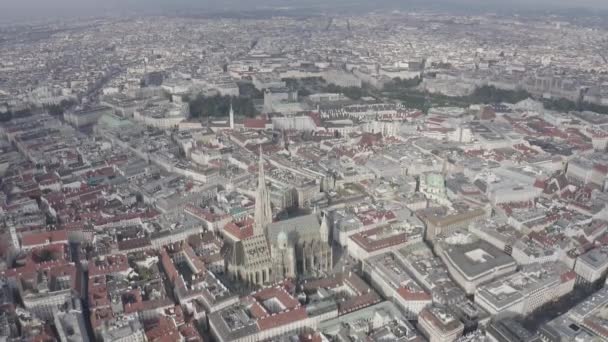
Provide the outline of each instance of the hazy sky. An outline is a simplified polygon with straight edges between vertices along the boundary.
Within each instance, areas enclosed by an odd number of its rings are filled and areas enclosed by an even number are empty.
[[[297,6],[295,7],[339,4],[343,5],[358,4],[367,4],[366,7],[405,6],[412,4],[440,5],[457,6],[474,9],[481,5],[484,9],[494,6],[503,8],[524,9],[532,7],[537,8],[575,8],[602,9],[608,10],[608,0],[272,0],[271,0],[0,0],[0,16],[5,18],[13,16],[18,17],[35,16],[35,17],[79,14],[92,15],[102,15],[122,9],[133,11],[143,10],[144,11],[159,12],[165,9],[195,8],[202,11],[207,10],[217,10],[227,7],[249,9],[265,6]]]

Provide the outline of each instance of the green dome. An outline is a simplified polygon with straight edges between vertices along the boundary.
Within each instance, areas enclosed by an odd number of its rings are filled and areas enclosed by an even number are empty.
[[[286,248],[288,245],[288,237],[286,233],[284,232],[280,232],[277,236],[277,246],[282,249]]]
[[[428,187],[437,188],[443,188],[444,186],[444,179],[442,175],[437,173],[429,173],[426,178],[426,182]]]

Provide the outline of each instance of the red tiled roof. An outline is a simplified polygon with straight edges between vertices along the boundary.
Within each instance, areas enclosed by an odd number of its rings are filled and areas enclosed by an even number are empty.
[[[133,249],[149,246],[151,246],[151,243],[150,238],[145,237],[143,238],[137,238],[129,240],[125,240],[120,242],[118,242],[118,246],[119,250],[123,251]]]
[[[110,303],[107,287],[104,282],[104,284],[89,284],[88,295],[88,302],[91,308],[108,306]]]
[[[174,265],[172,260],[164,248],[160,251],[161,257],[161,264],[170,282],[173,283],[175,282],[179,275],[177,270]]]
[[[243,222],[240,226],[233,222],[228,223],[224,227],[224,231],[228,233],[237,239],[243,240],[249,237],[253,236],[253,220],[249,220]]]
[[[143,310],[143,305],[141,291],[138,289],[134,289],[132,290],[123,292],[121,296],[124,308],[124,313],[128,314],[141,311]]]
[[[284,289],[273,287],[269,288],[265,288],[253,294],[252,297],[259,301],[264,301],[273,298],[277,299],[282,305],[288,309],[292,309],[299,306],[299,301],[287,293]]]
[[[608,173],[608,166],[606,165],[599,164],[595,164],[593,168],[595,170],[604,174]]]
[[[142,309],[143,311],[156,310],[164,308],[168,308],[174,306],[174,302],[169,298],[163,298],[159,299],[143,301],[143,305]]]
[[[182,335],[186,342],[203,342],[202,338],[195,327],[192,324],[188,323],[189,324],[184,324],[179,327],[179,331],[181,335]]]
[[[345,301],[338,303],[339,310],[339,314],[342,315],[358,310],[377,303],[381,301],[381,298],[374,292],[369,292],[359,296],[352,297]]]
[[[562,283],[565,283],[570,281],[576,279],[576,273],[572,270],[568,271],[568,272],[561,274],[560,278]]]
[[[205,265],[195,253],[191,246],[186,244],[183,248],[186,255],[190,260],[194,266],[197,270],[199,274],[204,272],[206,269]]]
[[[189,204],[185,206],[184,211],[189,214],[193,216],[202,220],[205,220],[209,222],[217,222],[230,216],[228,215],[220,215],[212,213],[210,210],[194,206]]]
[[[338,276],[333,276],[335,277],[329,277],[316,280],[307,282],[303,286],[305,290],[314,290],[320,288],[330,289],[340,287],[343,283],[343,278]]]
[[[288,311],[283,312],[266,317],[257,321],[258,328],[261,330],[266,330],[274,328],[308,318],[305,307],[298,307],[298,308]]]
[[[88,264],[89,266],[89,276],[91,276],[121,272],[128,270],[129,266],[128,261],[126,255],[122,254],[118,254],[114,255],[106,256],[104,260],[90,260]]]
[[[320,127],[322,123],[321,121],[320,114],[315,112],[309,112],[308,115],[313,121],[316,127]]]
[[[46,173],[46,174],[35,176],[36,180],[38,183],[49,182],[51,183],[59,180],[59,177],[54,173]]]
[[[260,129],[265,129],[266,125],[266,120],[262,119],[244,119],[243,123],[245,128]]]
[[[543,181],[539,179],[536,179],[534,184],[533,186],[541,189],[545,189],[546,185],[547,184]]]
[[[250,313],[252,314],[254,318],[259,319],[264,318],[262,317],[268,316],[268,312],[266,311],[262,305],[257,302],[254,302],[249,309]]]
[[[179,340],[180,335],[178,330],[173,321],[163,316],[161,316],[156,323],[150,328],[146,330],[146,337],[149,342],[173,342]]]
[[[55,231],[47,231],[25,235],[22,238],[22,246],[35,246],[52,243],[67,243],[67,230],[57,230]]]
[[[424,301],[429,300],[429,302],[432,298],[431,295],[423,291],[414,292],[409,290],[409,289],[404,287],[400,287],[397,291],[398,293],[403,299],[413,301]]]
[[[368,252],[371,252],[386,248],[392,247],[407,242],[407,235],[404,233],[392,234],[382,238],[378,238],[380,233],[387,229],[393,229],[389,226],[385,226],[368,230],[355,234],[350,237],[354,242]]]

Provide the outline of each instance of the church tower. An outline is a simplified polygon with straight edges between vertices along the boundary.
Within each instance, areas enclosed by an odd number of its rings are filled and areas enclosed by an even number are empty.
[[[321,224],[319,232],[320,232],[320,241],[326,244],[330,244],[329,238],[330,236],[330,223],[328,219],[328,213],[322,211],[321,216]]]
[[[254,228],[253,235],[235,243],[234,251],[230,256],[228,263],[228,272],[233,276],[235,280],[243,282],[249,286],[261,286],[273,282],[277,275],[272,253],[266,233],[267,228],[272,222],[272,213],[269,193],[266,187],[263,163],[262,149],[260,147],[259,174],[259,182],[256,194],[256,198],[254,218]]]
[[[254,235],[264,235],[266,228],[272,221],[272,213],[270,196],[266,186],[263,155],[261,145],[260,148],[259,171],[258,187],[256,194],[254,222]]]
[[[21,251],[21,245],[17,234],[15,225],[12,223],[8,223],[9,232],[10,238],[10,240],[14,249],[14,251],[18,252]]]
[[[231,100],[230,104],[229,119],[230,129],[234,130],[234,112],[232,102]]]

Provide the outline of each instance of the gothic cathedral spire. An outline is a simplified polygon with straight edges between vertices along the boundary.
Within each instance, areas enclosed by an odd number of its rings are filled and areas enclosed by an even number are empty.
[[[254,235],[261,235],[265,234],[266,227],[272,222],[272,212],[269,192],[266,187],[262,149],[260,145],[259,173],[258,186],[256,196],[254,220],[255,220],[254,227]]]
[[[232,103],[232,99],[230,102],[229,120],[230,128],[230,129],[234,130],[234,112]]]
[[[330,243],[330,223],[328,217],[328,213],[326,212],[322,212],[321,215],[321,224],[319,229],[320,235],[320,241],[327,244]]]

